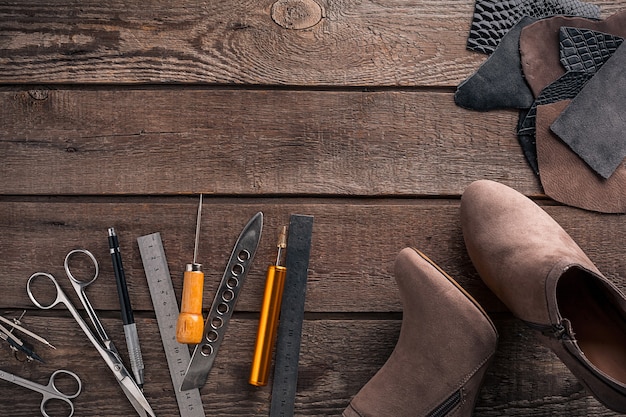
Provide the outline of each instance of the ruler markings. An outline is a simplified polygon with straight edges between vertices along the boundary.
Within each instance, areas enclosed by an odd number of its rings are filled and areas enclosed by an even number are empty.
[[[177,342],[175,336],[176,326],[179,310],[170,275],[160,235],[158,232],[146,236],[142,236],[137,239],[147,280],[170,373],[181,417],[205,417],[199,390],[195,389],[184,391],[179,390],[190,360],[190,355],[188,347]]]
[[[270,409],[270,417],[294,416],[294,413],[301,337],[304,309],[309,258],[310,254],[313,216],[291,215],[290,220],[286,262],[287,271],[285,281],[276,346],[274,376]]]

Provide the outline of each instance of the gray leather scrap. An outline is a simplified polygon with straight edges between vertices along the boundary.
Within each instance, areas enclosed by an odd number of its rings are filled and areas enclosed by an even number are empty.
[[[538,105],[544,105],[575,98],[588,82],[613,54],[619,45],[623,42],[623,38],[589,29],[570,27],[561,27],[560,32],[560,51],[561,61],[567,72],[555,81],[544,88],[532,105],[527,113],[521,114],[518,125],[518,140],[526,158],[534,172],[538,174],[536,143],[535,137],[536,111]]]
[[[559,138],[550,130],[550,126],[569,104],[569,99],[537,107],[537,146],[541,183],[546,195],[558,202],[583,209],[604,213],[626,213],[626,165],[622,164],[609,179],[605,179],[598,175]]]
[[[595,171],[604,178],[609,178],[613,173],[623,162],[626,155],[626,70],[626,47],[622,44],[613,55],[598,71],[551,126],[551,130],[556,134]]]
[[[474,74],[460,84],[454,96],[455,102],[458,106],[468,109],[480,111],[511,108],[521,109],[528,108],[532,105],[534,97],[523,76],[519,50],[519,40],[522,29],[537,19],[525,16],[504,36],[496,49]]]

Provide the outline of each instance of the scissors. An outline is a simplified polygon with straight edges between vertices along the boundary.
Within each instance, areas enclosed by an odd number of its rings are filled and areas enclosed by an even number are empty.
[[[70,411],[67,417],[72,417],[74,413],[74,407],[71,399],[75,398],[80,394],[82,386],[80,378],[74,373],[66,370],[61,369],[54,372],[51,376],[47,385],[41,385],[39,384],[2,370],[0,370],[0,379],[13,383],[44,395],[40,407],[41,412],[44,417],[51,417],[48,413],[46,408],[49,402],[55,400],[61,401],[65,403],[70,407]],[[76,392],[66,394],[57,388],[55,382],[58,377],[63,374],[71,376],[77,383],[77,387]]]
[[[118,352],[113,343],[106,333],[85,293],[85,289],[97,279],[99,270],[98,264],[93,254],[85,249],[74,249],[67,254],[64,261],[64,269],[90,320],[97,334],[95,335],[52,275],[48,273],[38,272],[32,275],[27,282],[27,293],[32,302],[41,309],[50,309],[59,304],[64,304],[103,359],[114,375],[124,393],[139,415],[145,417],[149,416],[156,417],[144,395],[124,365]],[[86,255],[91,262],[95,270],[93,277],[86,281],[78,279],[72,274],[69,263],[73,255]],[[31,288],[32,283],[39,278],[45,278],[51,281],[56,290],[56,299],[49,304],[41,304],[34,295]]]

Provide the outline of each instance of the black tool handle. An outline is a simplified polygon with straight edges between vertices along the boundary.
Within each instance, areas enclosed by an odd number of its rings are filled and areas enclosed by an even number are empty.
[[[127,287],[126,279],[123,267],[118,238],[113,227],[108,230],[109,233],[108,240],[116,280],[117,288],[120,304],[122,320],[124,325],[126,325],[134,323],[134,319]]]

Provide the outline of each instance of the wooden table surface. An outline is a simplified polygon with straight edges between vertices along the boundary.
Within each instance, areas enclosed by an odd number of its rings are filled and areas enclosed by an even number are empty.
[[[604,274],[626,289],[626,265],[623,254],[626,226],[623,216],[598,214],[554,203],[543,195],[541,185],[525,161],[515,136],[516,111],[473,112],[456,107],[452,98],[457,85],[474,72],[487,56],[464,49],[475,2],[468,0],[363,1],[291,0],[243,1],[24,1],[0,1],[0,283],[0,312],[11,319],[26,311],[22,324],[51,341],[57,350],[34,344],[46,363],[16,361],[6,343],[0,345],[0,368],[43,384],[59,367],[77,372],[83,382],[83,392],[74,400],[77,416],[127,416],[135,414],[107,367],[65,309],[38,310],[27,297],[26,282],[35,271],[54,273],[68,293],[72,290],[63,273],[63,256],[74,248],[88,248],[98,258],[102,274],[87,292],[107,330],[127,361],[119,304],[107,243],[107,227],[117,228],[146,368],[145,395],[158,416],[179,415],[136,239],[140,236],[160,231],[177,296],[181,293],[183,268],[192,258],[198,194],[205,193],[198,259],[205,270],[204,308],[208,309],[238,234],[251,215],[261,210],[266,217],[261,243],[226,336],[208,380],[201,392],[206,416],[267,416],[272,387],[251,387],[247,382],[267,266],[273,260],[277,229],[295,213],[315,216],[295,406],[297,415],[339,415],[351,399],[388,358],[398,337],[403,311],[392,275],[394,257],[403,247],[414,246],[425,252],[475,297],[491,315],[501,335],[495,361],[490,368],[475,411],[475,416],[561,416],[614,415],[586,392],[564,365],[517,320],[482,283],[465,252],[459,221],[459,197],[470,182],[485,178],[505,183],[534,199],[569,232]],[[0,380],[0,416],[38,416],[40,395]],[[595,0],[604,18],[626,7],[626,1]]]

